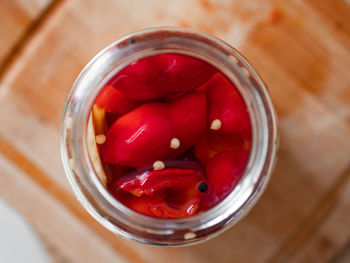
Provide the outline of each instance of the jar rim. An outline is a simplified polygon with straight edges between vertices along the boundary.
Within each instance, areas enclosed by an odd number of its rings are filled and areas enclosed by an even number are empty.
[[[207,239],[220,232],[237,222],[251,209],[263,192],[269,180],[276,161],[278,142],[277,118],[266,87],[262,80],[245,58],[236,50],[221,40],[209,35],[190,29],[171,27],[160,27],[147,29],[130,34],[112,43],[96,55],[85,67],[76,80],[65,104],[62,117],[61,140],[61,154],[66,174],[73,189],[79,200],[87,211],[108,229],[125,237],[146,243],[166,245],[175,245],[192,243]],[[125,206],[113,197],[98,179],[89,159],[86,142],[86,129],[88,117],[93,101],[106,82],[120,70],[133,61],[141,58],[160,53],[178,53],[190,55],[201,59],[217,67],[234,83],[245,100],[251,120],[259,120],[266,125],[253,129],[252,154],[256,154],[260,158],[250,159],[246,170],[239,183],[227,197],[213,208],[190,217],[175,219],[162,219],[149,217],[138,213]],[[241,192],[245,188],[250,190],[239,203],[234,204]],[[193,233],[192,238],[186,238],[185,233]]]

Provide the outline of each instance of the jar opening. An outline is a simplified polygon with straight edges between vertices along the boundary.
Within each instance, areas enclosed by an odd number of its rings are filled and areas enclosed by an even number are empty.
[[[272,104],[265,86],[258,75],[244,58],[235,50],[225,43],[213,37],[187,29],[171,28],[156,28],[133,33],[107,47],[96,56],[84,69],[77,79],[66,102],[63,118],[61,144],[63,161],[67,175],[75,192],[84,206],[99,222],[112,231],[134,240],[147,243],[167,245],[185,244],[207,239],[214,233],[218,233],[236,222],[249,211],[261,194],[267,183],[275,162],[278,140],[276,119]],[[229,80],[235,84],[246,104],[252,124],[252,144],[250,158],[243,176],[238,184],[228,196],[220,203],[209,210],[187,218],[171,219],[164,219],[154,218],[142,215],[128,208],[116,200],[107,190],[98,178],[91,163],[87,147],[87,125],[92,105],[99,92],[110,79],[127,65],[142,58],[163,53],[174,53],[192,56],[207,62],[221,71]]]

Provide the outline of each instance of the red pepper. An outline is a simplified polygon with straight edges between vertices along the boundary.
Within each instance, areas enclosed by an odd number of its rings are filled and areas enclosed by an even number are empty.
[[[191,216],[197,213],[199,208],[200,196],[204,195],[196,190],[189,191],[189,189],[182,189],[180,188],[170,193],[170,196],[179,196],[184,197],[188,200],[182,203],[177,200],[175,204],[167,201],[167,195],[163,192],[159,192],[155,194],[153,198],[147,197],[149,196],[136,197],[130,194],[126,193],[122,196],[118,196],[117,199],[121,201],[124,205],[133,210],[142,214],[147,215],[152,217],[165,218],[181,218]]]
[[[165,193],[157,195],[151,202],[151,209],[154,216],[161,218],[179,218],[188,217],[193,215],[197,213],[199,208],[200,199],[203,194],[197,189],[193,188],[179,188],[177,189],[173,189]]]
[[[95,103],[96,104],[107,112],[109,113],[113,113],[118,115],[122,115],[130,111],[135,108],[139,105],[139,102],[136,102],[132,100],[127,97],[122,93],[110,85],[106,85],[101,91],[97,97]]]
[[[171,158],[174,158],[179,155],[186,151],[196,143],[204,134],[206,130],[207,122],[206,118],[207,116],[207,104],[206,97],[203,92],[194,92],[183,96],[172,104],[170,112],[170,118],[173,124],[175,137],[179,139],[180,143],[180,148],[171,151]]]
[[[198,92],[193,92],[170,104],[157,102],[144,104],[119,118],[106,133],[106,141],[102,146],[102,158],[106,162],[139,168],[146,165],[150,165],[157,160],[165,160],[176,156],[182,153],[195,144],[204,133],[206,129],[206,103],[205,94]],[[175,138],[179,140],[180,146],[176,149],[170,148],[171,141]]]
[[[130,167],[118,165],[119,164],[109,164],[108,167],[110,171],[111,176],[112,175],[109,181],[112,182],[110,181],[114,182],[122,177],[122,176],[130,174],[136,171],[136,169]]]
[[[201,198],[200,205],[200,210],[206,210],[214,206],[228,195],[238,183],[240,179],[244,172],[249,156],[249,151],[242,149],[237,151],[223,151],[217,154],[209,160],[206,164],[206,172],[208,187],[208,192]]]
[[[151,170],[139,175],[129,176],[119,179],[116,183],[120,188],[121,190],[126,191],[136,196],[133,200],[137,197],[142,199],[142,206],[139,201],[136,201],[137,204],[130,208],[132,208],[145,214],[149,214],[149,207],[153,216],[164,218],[179,218],[193,215],[197,212],[202,194],[198,187],[204,180],[204,175],[200,172],[194,169],[176,168],[166,168],[162,170]],[[144,199],[145,195],[149,199]],[[148,204],[144,201],[148,200]]]
[[[212,123],[215,120],[220,120],[221,126],[216,132],[222,134],[233,134],[240,133],[250,141],[251,135],[251,129],[250,118],[245,104],[241,96],[232,82],[230,82],[222,73],[216,73],[205,85],[208,103],[208,124],[210,128]]]
[[[129,208],[139,213],[153,217],[164,218],[179,218],[191,216],[197,213],[199,208],[200,196],[202,194],[195,190],[190,191],[187,189],[179,189],[170,193],[170,195],[185,197],[188,199],[182,203],[177,202],[175,205],[172,202],[168,203],[167,199],[167,195],[163,192],[159,192],[155,194],[153,198],[147,197],[149,196],[136,197],[126,192],[115,197]]]
[[[124,68],[117,74],[112,79],[109,83],[131,99],[141,101],[156,99],[172,93],[187,92],[192,90],[198,87],[207,81],[217,70],[209,64],[199,59],[184,55],[167,53],[169,54],[166,54],[155,55],[141,59],[131,64]]]
[[[106,142],[102,145],[101,150],[103,160],[106,162],[139,168],[145,165],[150,164],[162,157],[167,156],[169,151],[169,143],[174,136],[172,125],[168,117],[168,107],[162,103],[149,103],[140,106],[132,111],[120,117],[106,133]]]
[[[150,170],[138,175],[134,176],[126,176],[116,181],[116,183],[122,191],[127,191],[138,197],[145,195],[152,197],[155,192],[164,189],[175,187],[182,187],[186,188],[193,187],[198,184],[205,179],[202,173],[198,171],[193,169],[175,168],[166,168],[162,170]]]
[[[187,93],[179,92],[181,93],[173,93],[165,96],[162,100],[163,101],[168,103],[173,102],[179,99]]]
[[[119,193],[119,195],[115,196],[118,200],[122,202],[124,205],[133,210],[142,214],[150,216],[154,216],[154,214],[152,210],[152,199],[146,196],[140,197],[136,197],[132,195],[127,192],[121,192],[123,193]]]
[[[203,163],[205,163],[211,158],[217,154],[225,150],[234,151],[239,150],[243,148],[249,151],[251,142],[243,137],[239,134],[233,135],[221,134],[210,132],[201,138],[201,139],[195,146],[195,154],[198,159]]]

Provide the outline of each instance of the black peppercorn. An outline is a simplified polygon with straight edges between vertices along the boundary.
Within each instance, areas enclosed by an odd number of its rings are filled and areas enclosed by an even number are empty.
[[[198,190],[201,192],[205,192],[207,190],[208,186],[206,183],[203,182],[198,185]]]

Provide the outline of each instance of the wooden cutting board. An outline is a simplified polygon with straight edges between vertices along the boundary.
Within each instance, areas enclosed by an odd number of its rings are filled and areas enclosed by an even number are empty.
[[[350,262],[350,33],[350,2],[343,0],[294,0],[288,1],[266,0],[181,0],[175,1],[153,0],[146,1],[130,0],[0,0],[0,105],[0,196],[23,214],[40,234],[54,262],[202,262]],[[67,182],[61,163],[59,151],[59,127],[61,110],[66,96],[80,70],[100,49],[129,32],[144,28],[165,25],[190,27],[220,37],[241,51],[255,67],[268,86],[278,114],[281,138],[279,160],[270,184],[262,198],[247,217],[219,237],[200,245],[182,248],[151,247],[122,239],[107,231],[89,216],[76,200]]]

